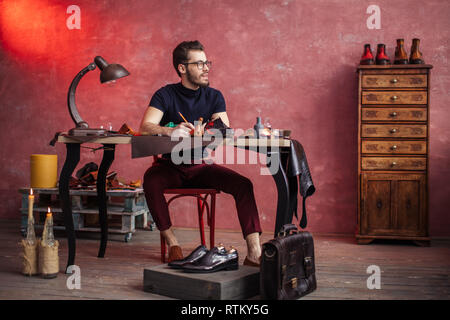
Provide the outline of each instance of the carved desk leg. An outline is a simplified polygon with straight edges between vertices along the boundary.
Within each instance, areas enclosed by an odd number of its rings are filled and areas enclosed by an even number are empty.
[[[292,217],[293,212],[289,212],[289,187],[285,169],[286,159],[285,155],[279,150],[277,151],[269,151],[267,154],[267,164],[270,169],[272,176],[275,181],[277,189],[278,195],[277,205],[276,222],[274,234],[274,238],[276,236],[283,225],[287,223],[291,223]]]
[[[74,265],[76,250],[76,244],[74,227],[72,213],[72,205],[69,192],[69,186],[70,178],[80,159],[80,144],[76,143],[67,143],[66,146],[67,150],[66,159],[60,175],[59,184],[59,192],[62,210],[64,217],[65,230],[66,232],[68,243],[68,260],[66,270],[66,274],[68,266]]]
[[[101,241],[99,250],[98,255],[99,258],[103,258],[105,253],[108,237],[107,210],[106,182],[106,177],[109,169],[114,159],[115,148],[115,144],[104,144],[104,151],[102,161],[99,168],[97,179],[97,192],[99,208],[99,219],[101,230]]]

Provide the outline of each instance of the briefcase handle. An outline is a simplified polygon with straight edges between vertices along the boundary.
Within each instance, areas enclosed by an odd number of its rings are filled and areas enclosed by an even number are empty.
[[[286,224],[284,225],[283,225],[278,234],[278,236],[285,236],[290,234],[292,232],[290,231],[295,231],[295,234],[298,230],[295,224]]]

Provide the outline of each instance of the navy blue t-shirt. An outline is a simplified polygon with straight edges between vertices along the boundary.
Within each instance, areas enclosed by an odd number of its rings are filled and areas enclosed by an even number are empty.
[[[222,112],[226,112],[226,106],[224,98],[220,91],[209,87],[201,87],[196,90],[192,90],[183,86],[181,83],[169,84],[157,90],[151,99],[149,106],[155,107],[165,113],[159,124],[163,126],[170,122],[177,124],[184,121],[179,114],[180,111],[187,121],[192,123],[202,117],[204,122],[208,121],[214,113]]]

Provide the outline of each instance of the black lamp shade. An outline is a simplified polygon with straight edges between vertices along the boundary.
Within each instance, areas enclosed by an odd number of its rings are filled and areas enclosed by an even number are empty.
[[[98,56],[94,59],[95,64],[98,66],[101,71],[100,78],[100,82],[103,83],[112,81],[129,75],[129,73],[122,65],[118,64],[108,64],[102,57]]]

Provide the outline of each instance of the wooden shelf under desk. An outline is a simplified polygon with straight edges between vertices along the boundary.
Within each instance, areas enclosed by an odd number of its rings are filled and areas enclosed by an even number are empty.
[[[109,199],[107,206],[108,218],[110,227],[108,232],[115,233],[125,234],[125,241],[129,241],[136,227],[155,229],[154,224],[152,220],[149,227],[148,222],[151,217],[145,199],[142,187],[135,190],[108,190],[107,195]],[[69,191],[72,201],[72,213],[75,231],[100,232],[100,228],[98,225],[98,218],[99,212],[96,202],[97,193],[95,189],[90,190],[84,189],[73,189]],[[54,216],[55,230],[65,230],[62,213],[59,201],[59,192],[58,188],[33,188],[33,192],[35,196],[35,201],[33,207],[37,229],[41,228],[44,222],[46,213],[49,205]],[[22,206],[20,209],[21,219],[21,229],[22,235],[26,233],[28,214],[28,197],[30,192],[30,188],[20,188],[19,191],[22,195]]]

